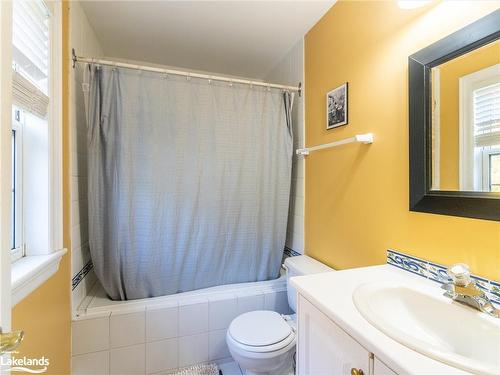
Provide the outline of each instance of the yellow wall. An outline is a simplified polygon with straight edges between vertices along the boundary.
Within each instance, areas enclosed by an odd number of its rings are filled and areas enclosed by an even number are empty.
[[[13,310],[13,319],[12,323],[13,329],[23,329],[25,333],[25,339],[19,349],[20,353],[16,357],[26,356],[33,358],[44,356],[50,360],[49,370],[46,374],[59,375],[70,375],[70,367],[71,334],[70,279],[70,255],[66,254],[62,259],[59,271],[45,283],[16,306]],[[64,179],[63,183],[64,199],[64,247],[70,250],[69,211],[70,198],[69,181],[69,138],[67,125],[68,121],[68,100],[69,94],[67,81],[69,64],[68,41],[68,10],[67,3],[63,2],[63,78],[63,133],[63,167]]]
[[[385,263],[385,253],[388,248],[397,249],[426,259],[445,264],[461,261],[469,264],[475,273],[500,280],[500,223],[448,216],[410,212],[408,208],[408,77],[407,62],[408,56],[498,8],[499,2],[442,2],[415,10],[401,10],[395,2],[359,1],[341,1],[335,5],[313,28],[305,37],[306,144],[310,146],[324,143],[366,132],[375,133],[375,142],[371,145],[350,145],[313,153],[306,159],[306,196],[305,239],[306,253],[338,269]],[[349,82],[349,125],[333,130],[325,131],[325,94],[345,81]]]
[[[497,41],[474,51],[445,63],[439,66],[440,76],[440,151],[441,158],[440,175],[440,190],[459,190],[459,79],[464,76],[494,65],[500,63],[500,41]]]
[[[70,324],[71,312],[70,308],[69,273],[69,256],[65,255],[61,263],[59,271],[39,288],[16,306],[13,311],[13,319],[12,323],[13,329],[23,329],[25,333],[25,338],[19,349],[19,353],[16,357],[26,356],[30,358],[37,358],[45,356],[50,362],[48,374],[59,375],[70,375]]]

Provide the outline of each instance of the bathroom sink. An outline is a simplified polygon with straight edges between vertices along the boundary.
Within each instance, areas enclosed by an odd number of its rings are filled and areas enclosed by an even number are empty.
[[[435,289],[416,288],[409,285],[384,282],[375,282],[361,285],[353,292],[353,300],[356,307],[364,318],[372,325],[401,344],[436,360],[466,371],[478,374],[500,374],[500,320],[461,305],[442,296],[438,284]]]

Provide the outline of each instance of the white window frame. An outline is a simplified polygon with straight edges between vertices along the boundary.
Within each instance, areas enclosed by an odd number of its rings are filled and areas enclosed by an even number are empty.
[[[49,29],[50,40],[49,85],[49,109],[48,113],[49,133],[49,179],[50,183],[49,190],[49,240],[51,252],[58,251],[63,249],[63,207],[62,170],[63,166],[62,159],[62,52],[62,2],[59,0],[54,1],[45,1],[51,13]]]
[[[488,191],[489,185],[484,185],[484,171],[485,154],[489,150],[484,150],[479,153],[475,152],[474,133],[474,120],[473,95],[474,91],[481,88],[498,82],[498,73],[500,68],[500,63],[459,78],[459,191]]]

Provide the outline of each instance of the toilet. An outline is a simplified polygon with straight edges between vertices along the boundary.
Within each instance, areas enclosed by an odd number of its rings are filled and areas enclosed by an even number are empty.
[[[293,374],[293,357],[295,353],[296,339],[296,315],[282,315],[276,312],[259,310],[245,313],[237,317],[231,322],[226,335],[226,341],[230,352],[233,358],[239,365],[246,375],[262,374],[275,375],[286,375]],[[284,265],[286,272],[288,304],[291,310],[296,312],[296,292],[289,282],[290,277],[333,271],[333,269],[307,256],[304,255],[286,258]]]

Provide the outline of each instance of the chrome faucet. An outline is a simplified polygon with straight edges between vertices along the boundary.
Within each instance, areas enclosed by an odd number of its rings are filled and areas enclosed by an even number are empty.
[[[488,297],[476,284],[471,278],[469,266],[462,263],[452,265],[448,268],[447,273],[452,280],[452,282],[446,283],[440,287],[446,291],[444,295],[458,302],[469,306],[497,318],[500,318],[500,309],[495,308]]]

